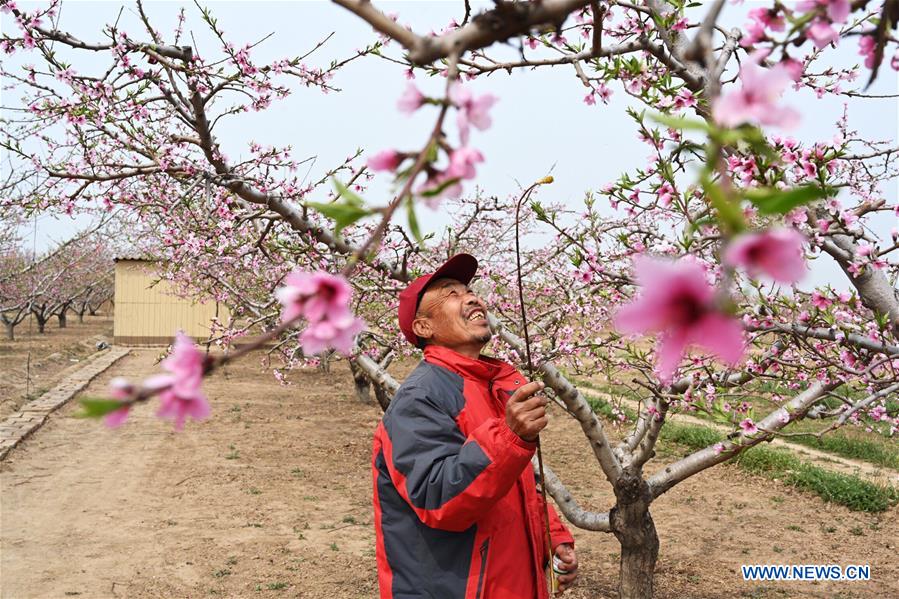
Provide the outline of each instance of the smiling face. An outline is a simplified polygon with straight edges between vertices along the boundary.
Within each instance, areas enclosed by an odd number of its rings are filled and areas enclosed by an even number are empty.
[[[475,359],[479,356],[481,350],[490,339],[492,335],[486,320],[486,309],[481,299],[465,285],[455,279],[443,278],[435,281],[427,289],[422,297],[417,314],[412,326],[415,335],[431,344],[443,346]]]

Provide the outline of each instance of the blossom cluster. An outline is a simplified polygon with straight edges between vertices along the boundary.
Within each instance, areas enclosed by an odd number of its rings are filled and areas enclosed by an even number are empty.
[[[446,100],[433,100],[428,98],[410,81],[397,103],[398,110],[405,115],[411,115],[427,103],[448,104],[456,109],[456,121],[460,144],[448,150],[448,165],[441,170],[429,162],[425,165],[427,179],[415,190],[430,208],[436,209],[443,198],[459,198],[463,190],[461,181],[474,179],[476,175],[476,165],[485,161],[482,152],[469,146],[471,126],[483,131],[492,125],[490,110],[497,100],[493,94],[474,95],[468,87],[458,81],[450,84]],[[396,172],[405,160],[415,158],[417,154],[400,152],[392,148],[376,153],[368,158],[367,165],[371,170]]]
[[[199,351],[190,337],[179,332],[176,337],[170,355],[162,361],[161,366],[168,374],[155,375],[148,378],[138,387],[120,376],[110,381],[110,397],[125,402],[124,406],[106,415],[105,422],[109,427],[117,427],[125,422],[132,406],[131,400],[139,393],[158,394],[160,405],[157,411],[158,417],[172,420],[176,429],[181,431],[188,416],[199,421],[206,419],[210,413],[210,407],[207,399],[201,388],[207,365],[206,357]]]
[[[349,355],[352,351],[355,336],[364,329],[366,323],[354,316],[350,308],[352,290],[345,278],[321,271],[311,273],[297,270],[287,275],[284,280],[284,285],[275,291],[275,296],[282,305],[282,321],[287,324],[303,318],[307,320],[309,326],[299,335],[304,352],[311,355],[320,353],[331,346],[345,355]]]

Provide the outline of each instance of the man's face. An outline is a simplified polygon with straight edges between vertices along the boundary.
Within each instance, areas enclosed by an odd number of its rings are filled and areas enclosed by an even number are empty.
[[[413,330],[418,337],[436,345],[447,347],[466,355],[472,355],[476,358],[482,348],[491,338],[491,332],[487,323],[485,307],[481,299],[465,285],[455,279],[443,278],[434,282],[428,287],[421,300],[413,325]]]

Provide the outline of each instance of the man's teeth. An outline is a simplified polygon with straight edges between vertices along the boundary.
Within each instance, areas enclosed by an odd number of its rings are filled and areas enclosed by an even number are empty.
[[[476,312],[472,314],[468,317],[469,322],[470,321],[477,320],[483,320],[485,317],[483,313],[481,312]]]

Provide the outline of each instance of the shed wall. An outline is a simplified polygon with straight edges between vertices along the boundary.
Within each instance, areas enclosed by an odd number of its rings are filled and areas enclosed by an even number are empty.
[[[171,285],[166,281],[158,281],[154,286],[153,263],[148,261],[130,260],[118,260],[115,267],[115,294],[114,337],[116,343],[129,344],[169,344],[179,329],[195,339],[202,340],[209,338],[211,319],[218,314],[220,319],[227,320],[227,312],[225,308],[213,300],[193,302],[173,294]]]

